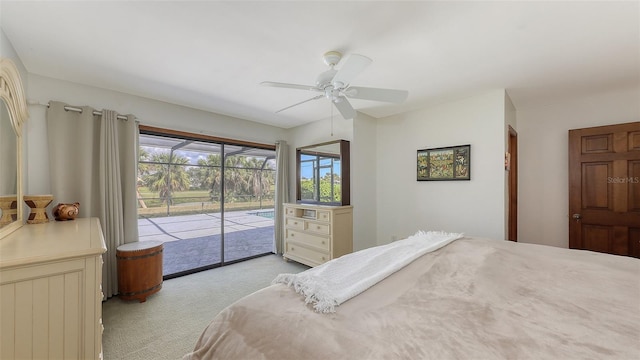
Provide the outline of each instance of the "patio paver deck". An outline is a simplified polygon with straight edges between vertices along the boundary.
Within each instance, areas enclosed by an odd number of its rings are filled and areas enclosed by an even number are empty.
[[[221,259],[221,213],[212,213],[210,214],[178,215],[165,217],[147,218],[138,219],[139,236],[140,241],[153,240],[164,242],[163,275],[165,276],[196,268],[219,263]],[[257,255],[273,252],[273,220],[265,217],[256,215],[256,210],[226,212],[224,218],[225,229],[224,238],[225,244],[224,261],[227,262]]]

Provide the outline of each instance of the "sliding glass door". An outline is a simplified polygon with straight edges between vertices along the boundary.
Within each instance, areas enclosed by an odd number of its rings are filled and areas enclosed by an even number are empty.
[[[138,189],[138,208],[140,240],[159,240],[164,242],[164,278],[177,276],[273,252],[273,198],[275,171],[275,150],[152,133],[141,132],[140,143]]]
[[[274,226],[275,158],[275,151],[271,154],[267,154],[262,150],[243,147],[226,145],[225,149],[224,204],[224,261],[229,262],[236,261],[243,258],[273,252]]]

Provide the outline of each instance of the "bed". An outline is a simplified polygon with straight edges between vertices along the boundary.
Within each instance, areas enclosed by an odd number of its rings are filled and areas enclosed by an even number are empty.
[[[640,259],[538,245],[469,237],[463,237],[417,258],[379,282],[327,312],[319,311],[291,286],[279,283],[260,290],[232,304],[216,316],[198,339],[194,351],[184,356],[184,360],[225,359],[604,359],[640,359]]]

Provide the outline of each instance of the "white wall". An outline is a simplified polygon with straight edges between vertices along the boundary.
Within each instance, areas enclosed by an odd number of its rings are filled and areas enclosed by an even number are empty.
[[[164,128],[268,144],[272,144],[285,137],[285,130],[278,128],[249,121],[162,102],[109,90],[97,88],[30,74],[28,79],[29,87],[26,99],[46,105],[50,100],[60,101],[76,106],[91,106],[99,110],[104,108],[114,110],[122,114],[134,114],[141,124]],[[33,105],[29,107],[31,118],[27,125],[26,139],[28,143],[27,160],[27,189],[29,193],[49,193],[49,161],[47,156],[46,107],[41,105]],[[65,142],[71,139],[60,139]]]
[[[568,248],[568,130],[573,129],[622,123],[640,121],[640,88],[622,89],[550,106],[517,111],[519,151],[518,241]]]
[[[25,87],[25,92],[27,86],[26,82],[28,73],[24,65],[21,60],[18,56],[13,46],[8,39],[5,34],[0,26],[0,57],[8,58],[12,60],[16,66],[18,70],[23,83],[23,87]]]
[[[377,245],[377,230],[376,226],[377,210],[377,120],[360,112],[354,122],[353,140],[351,144],[351,199],[354,206],[354,227],[353,232],[354,250],[359,250]]]
[[[496,90],[484,94],[404,114],[389,117],[378,121],[377,138],[377,240],[378,244],[388,243],[394,238],[404,238],[418,230],[438,230],[462,232],[468,235],[505,239],[504,195],[505,109],[505,90]],[[416,158],[418,149],[431,148],[471,144],[471,181],[416,181]]]

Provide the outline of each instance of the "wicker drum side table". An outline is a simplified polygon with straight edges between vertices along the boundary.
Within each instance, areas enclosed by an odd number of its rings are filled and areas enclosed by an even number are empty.
[[[159,291],[162,287],[162,265],[163,243],[159,241],[140,241],[119,246],[116,253],[118,274],[118,288],[120,298],[124,300],[139,300],[139,302],[145,302],[147,297]]]

